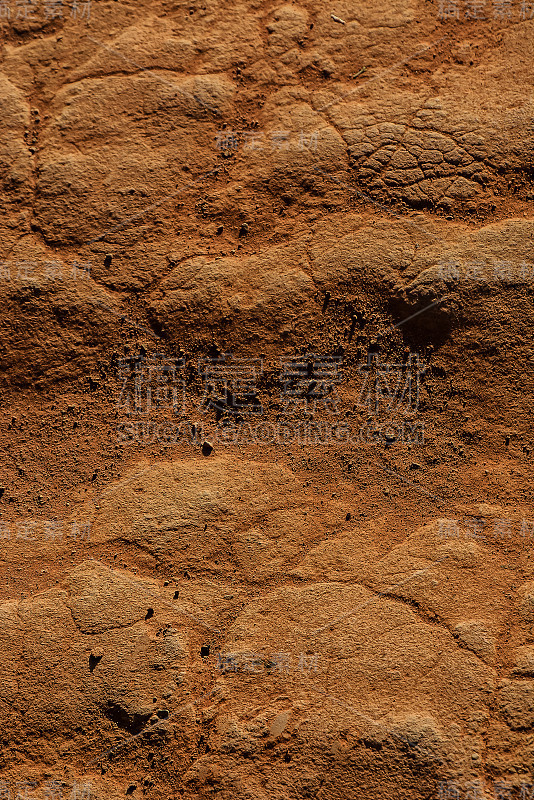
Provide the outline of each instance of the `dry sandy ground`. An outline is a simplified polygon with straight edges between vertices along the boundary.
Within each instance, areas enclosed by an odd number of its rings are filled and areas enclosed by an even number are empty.
[[[1,362],[0,597],[0,799],[113,800],[124,797],[242,800],[527,800],[534,797],[534,507],[532,477],[534,234],[534,4],[525,0],[394,0],[277,2],[10,0],[0,3],[0,224]]]

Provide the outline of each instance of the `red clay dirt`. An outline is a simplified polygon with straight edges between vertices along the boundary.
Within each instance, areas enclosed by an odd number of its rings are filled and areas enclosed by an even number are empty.
[[[0,4],[1,319],[0,634],[2,658],[0,798],[295,800],[526,800],[534,795],[534,503],[532,487],[533,301],[534,5],[525,0],[290,3],[74,2],[10,0]]]

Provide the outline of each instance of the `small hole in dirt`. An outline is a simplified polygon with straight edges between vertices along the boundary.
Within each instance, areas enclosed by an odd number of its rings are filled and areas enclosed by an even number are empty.
[[[90,653],[89,660],[89,666],[90,672],[93,672],[95,668],[100,661],[102,657],[103,656],[98,656],[91,654]]]
[[[126,795],[130,795],[133,794],[133,793],[137,787],[136,784],[132,784],[130,785],[129,785],[126,791]]]
[[[288,753],[286,753],[283,759],[285,763],[289,763],[291,760],[291,755]]]
[[[179,590],[176,590],[174,593],[173,599],[175,599],[175,600],[179,598]]]
[[[149,608],[145,616],[145,620],[147,620],[153,617],[154,613],[154,610],[151,608]]]
[[[200,653],[202,658],[208,657],[210,652],[210,646],[202,646],[201,649]]]

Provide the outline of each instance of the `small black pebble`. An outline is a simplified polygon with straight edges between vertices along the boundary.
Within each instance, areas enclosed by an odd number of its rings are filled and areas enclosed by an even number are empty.
[[[173,599],[178,599],[179,595],[179,591],[177,589],[174,593],[174,595]]]
[[[202,445],[202,454],[207,457],[208,456],[212,453],[213,449],[213,447],[210,442],[206,441],[204,441]]]
[[[247,223],[243,223],[239,231],[239,237],[243,237],[247,235],[249,231],[249,227]]]
[[[126,795],[130,795],[133,794],[133,793],[137,787],[136,784],[130,784],[127,789],[126,791]]]
[[[112,259],[112,255],[108,254],[105,257],[104,261],[104,265],[105,267],[109,267],[111,265]]]
[[[347,522],[348,521],[351,519],[351,514],[349,513],[347,513],[345,518]]]
[[[161,719],[168,719],[169,717],[169,711],[165,709],[163,710],[161,710],[157,711],[157,716]]]
[[[210,646],[202,646],[200,651],[201,657],[205,658],[209,656],[210,650]]]
[[[218,236],[222,234],[224,229],[222,225],[221,225],[219,226],[218,226],[216,231],[216,235],[218,235]]]
[[[145,616],[145,620],[147,620],[154,616],[154,610],[151,608],[149,608]]]

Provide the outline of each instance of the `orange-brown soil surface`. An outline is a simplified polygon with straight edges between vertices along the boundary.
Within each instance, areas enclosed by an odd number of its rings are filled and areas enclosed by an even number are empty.
[[[398,0],[266,2],[10,0],[0,3],[0,265],[1,459],[0,478],[0,798],[244,800],[526,800],[534,796],[534,500],[533,496],[534,222],[534,4],[525,0]]]

